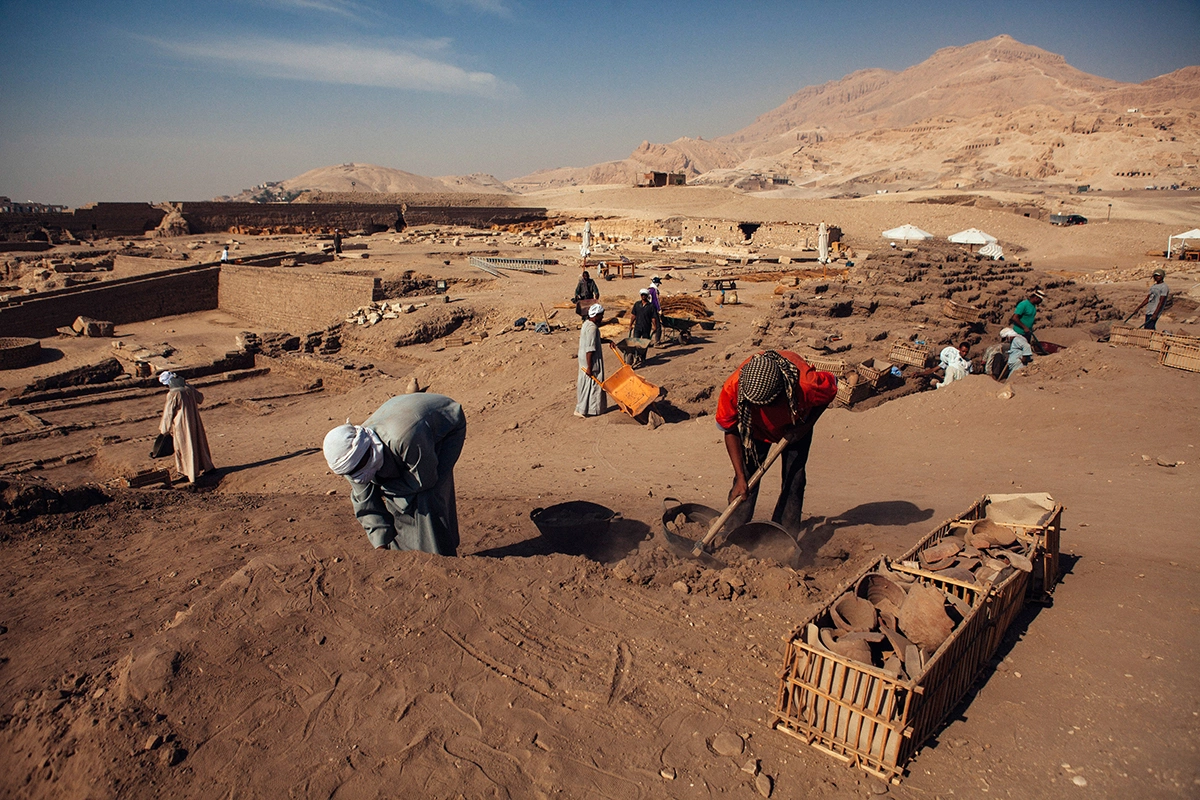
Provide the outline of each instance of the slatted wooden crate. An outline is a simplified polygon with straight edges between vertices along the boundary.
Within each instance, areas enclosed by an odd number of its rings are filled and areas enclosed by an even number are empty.
[[[911,576],[918,582],[947,591],[964,600],[971,610],[915,677],[896,678],[879,669],[830,652],[816,641],[810,643],[809,629],[829,614],[829,604],[785,638],[786,647],[775,711],[775,727],[840,760],[851,763],[883,779],[898,783],[910,759],[938,728],[975,682],[983,651],[989,644],[989,627],[985,601],[988,589],[926,574]],[[833,594],[835,599],[886,560],[882,559]]]
[[[1148,348],[1154,352],[1160,353],[1165,349],[1168,344],[1177,345],[1183,347],[1200,348],[1200,338],[1181,334],[1172,334],[1155,330],[1150,332],[1150,337]]]
[[[844,359],[824,356],[817,356],[806,356],[805,359],[814,369],[833,373],[836,377],[841,378],[850,370],[849,366]]]
[[[951,319],[973,323],[978,323],[982,322],[982,310],[970,305],[959,303],[949,299],[944,301],[942,310],[945,316]]]
[[[844,380],[839,380],[837,393],[834,400],[841,405],[850,406],[868,397],[872,394],[872,387],[867,383],[860,382],[854,385]]]
[[[1173,342],[1167,342],[1159,355],[1159,364],[1191,372],[1200,373],[1200,346],[1192,346],[1185,343]]]
[[[898,341],[893,344],[889,358],[892,363],[897,363],[924,368],[932,358],[931,348],[927,345],[908,341]]]
[[[1110,343],[1139,347],[1148,348],[1153,331],[1137,328],[1131,326],[1114,324],[1110,331]]]

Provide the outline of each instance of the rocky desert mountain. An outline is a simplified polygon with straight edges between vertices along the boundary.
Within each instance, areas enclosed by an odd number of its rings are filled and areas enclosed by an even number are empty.
[[[1000,35],[990,40],[940,50],[924,62],[899,72],[868,68],[820,86],[806,87],[746,127],[713,141],[685,138],[666,144],[641,143],[627,159],[586,167],[540,171],[507,183],[523,191],[569,185],[632,182],[650,170],[686,173],[690,183],[762,189],[781,185],[771,177],[787,178],[788,185],[830,191],[872,187],[1018,187],[1032,183],[1093,183],[1109,189],[1200,183],[1196,165],[1200,141],[1200,67],[1190,67],[1138,84],[1126,84],[1085,73],[1067,64],[1063,57]]]
[[[293,178],[264,184],[224,199],[235,201],[290,201],[311,193],[346,195],[357,193],[374,194],[429,194],[466,193],[513,194],[515,191],[493,176],[480,173],[463,176],[427,177],[392,168],[368,164],[347,163],[313,169]]]

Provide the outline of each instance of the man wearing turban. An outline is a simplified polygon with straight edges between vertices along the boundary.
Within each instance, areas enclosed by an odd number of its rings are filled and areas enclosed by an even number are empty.
[[[199,412],[199,406],[203,401],[203,394],[187,384],[183,377],[173,372],[163,371],[158,375],[159,382],[169,389],[160,421],[160,434],[172,434],[176,471],[187,478],[190,484],[195,484],[198,476],[214,469],[204,427]]]
[[[459,538],[453,471],[465,442],[466,424],[461,405],[446,396],[416,392],[389,399],[360,426],[348,423],[330,430],[323,442],[324,455],[332,472],[346,477],[351,486],[351,504],[372,545],[378,549],[415,550],[455,557]]]
[[[732,529],[752,519],[759,487],[748,489],[748,478],[764,462],[771,445],[789,436],[791,443],[780,454],[783,472],[780,494],[771,519],[793,534],[799,533],[806,485],[806,467],[815,423],[835,397],[837,390],[836,377],[831,373],[816,370],[795,353],[788,351],[765,351],[745,360],[724,383],[717,404],[716,423],[724,433],[726,448],[734,470],[734,479],[728,500],[744,495],[745,499],[727,524]]]
[[[606,398],[604,392],[595,381],[603,382],[605,377],[599,325],[602,319],[604,310],[601,304],[595,303],[587,310],[587,318],[582,325],[578,353],[578,365],[581,371],[577,378],[577,403],[574,413],[575,417],[588,417],[600,415],[606,410]]]

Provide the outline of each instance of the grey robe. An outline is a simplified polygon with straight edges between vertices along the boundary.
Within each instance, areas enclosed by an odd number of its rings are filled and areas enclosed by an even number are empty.
[[[596,324],[589,319],[584,321],[581,331],[578,355],[578,365],[582,370],[587,368],[586,354],[590,351],[596,353],[593,357],[593,373],[596,379],[603,383],[605,377],[600,332]],[[588,416],[596,416],[606,411],[606,395],[597,383],[581,371],[577,379],[577,403],[575,411]]]
[[[461,405],[447,397],[435,394],[416,393],[391,398],[362,424],[376,433],[384,443],[383,464],[370,483],[362,483],[348,479],[352,487],[351,500],[355,514],[373,546],[399,550],[416,550],[448,556],[456,556],[459,537],[453,471],[465,442],[466,424]]]
[[[175,467],[179,473],[186,476],[194,484],[198,475],[214,469],[204,428],[197,406],[203,402],[203,394],[179,380],[178,385],[172,385],[168,393],[160,423],[160,433],[170,433],[173,439]]]

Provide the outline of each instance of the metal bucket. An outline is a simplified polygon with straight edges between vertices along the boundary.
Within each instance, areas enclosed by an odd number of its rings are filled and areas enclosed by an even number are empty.
[[[542,536],[558,542],[585,542],[601,537],[606,534],[611,521],[619,516],[617,512],[595,503],[584,501],[571,501],[544,508],[536,508],[530,513],[530,517]]]
[[[682,503],[676,498],[668,497],[663,499],[664,512],[661,519],[662,532],[670,539],[685,540],[687,537],[681,537],[674,533],[668,528],[667,523],[674,520],[679,514],[683,514],[688,522],[703,524],[707,528],[721,513],[715,509],[698,503]]]

